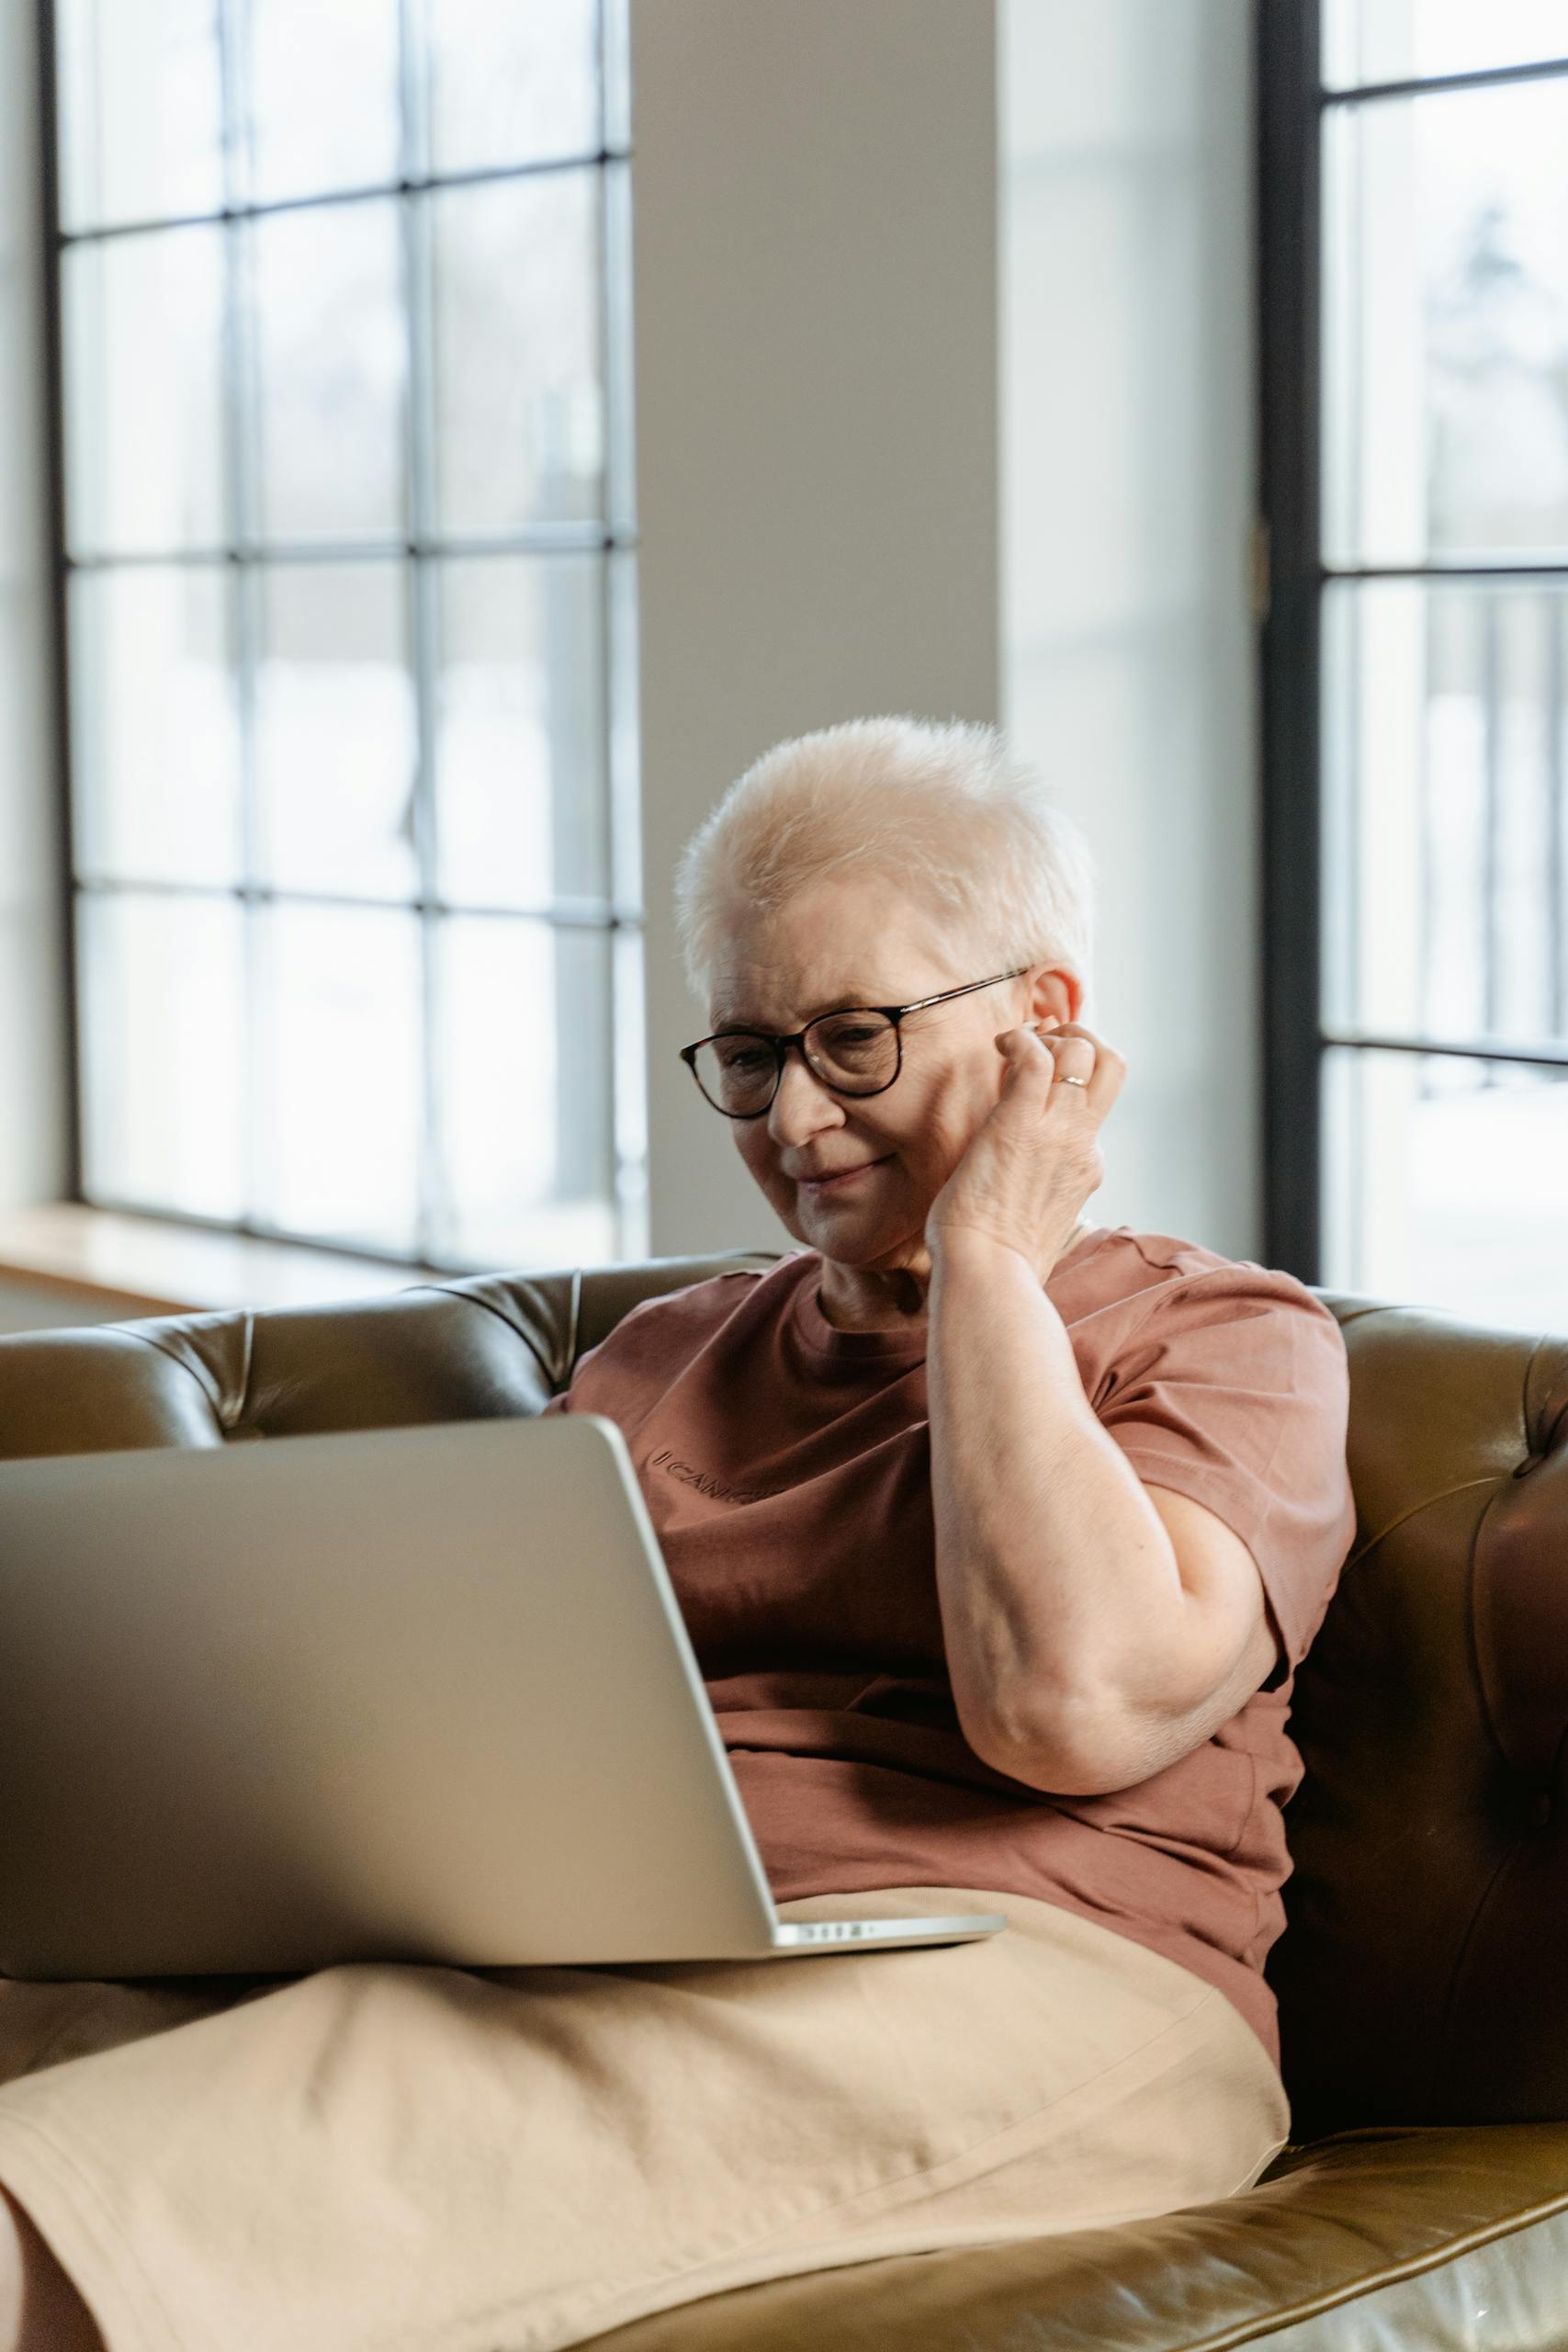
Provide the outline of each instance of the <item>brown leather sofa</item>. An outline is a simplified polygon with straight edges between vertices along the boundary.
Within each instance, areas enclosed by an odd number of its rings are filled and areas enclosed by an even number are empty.
[[[1175,2352],[1269,2343],[1271,2351],[1543,2352],[1568,2343],[1568,1341],[1478,1328],[1436,1312],[1322,1292],[1345,1330],[1353,1376],[1349,1449],[1360,1527],[1337,1594],[1299,1682],[1294,1724],[1307,1774],[1291,1812],[1290,1928],[1271,1956],[1296,2138],[1257,2188],[1232,2199],[1118,2229],[867,2263],[733,2292],[641,2321],[595,2340],[604,2352]],[[208,1315],[0,1339],[0,1457],[170,1444],[207,1446],[285,1433],[533,1413],[632,1303],[756,1257],[736,1253],[573,1273],[469,1278],[338,1308]]]

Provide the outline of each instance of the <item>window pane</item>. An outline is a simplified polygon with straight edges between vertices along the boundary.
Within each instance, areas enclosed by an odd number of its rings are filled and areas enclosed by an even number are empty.
[[[1325,611],[1326,748],[1323,956],[1325,1019],[1383,1034],[1568,1042],[1568,591],[1540,584],[1485,586],[1380,582],[1331,587]]]
[[[645,989],[644,939],[640,931],[621,926],[614,936],[615,1012],[615,1131],[618,1163],[620,1219],[617,1246],[621,1255],[633,1258],[649,1253],[648,1197],[647,1035]]]
[[[1568,76],[1562,79],[1339,108],[1329,117],[1326,143],[1325,534],[1331,560],[1404,563],[1433,555],[1568,552]]]
[[[198,227],[120,237],[71,247],[62,257],[62,282],[67,374],[68,536],[73,553],[163,552],[222,544],[226,535],[222,404],[222,256],[220,230]]]
[[[74,230],[218,210],[223,198],[218,13],[212,0],[56,0],[62,225]]]
[[[444,563],[437,572],[441,603],[436,771],[442,896],[458,903],[540,907],[560,897],[606,897],[609,876],[604,730],[602,559],[558,556],[529,560],[486,558]]]
[[[250,0],[250,102],[253,196],[262,201],[391,183],[398,175],[400,147],[398,0]]]
[[[87,1196],[234,1220],[243,1215],[241,1083],[243,990],[243,918],[234,900],[116,893],[78,899],[79,972],[83,997],[85,1116],[84,1186]]]
[[[604,145],[612,153],[624,152],[629,147],[631,137],[630,40],[628,0],[600,0],[604,87]]]
[[[76,866],[85,875],[233,886],[242,879],[240,761],[231,637],[231,582],[225,569],[192,566],[77,572],[71,581],[73,749]]]
[[[261,525],[264,537],[305,541],[402,535],[406,512],[404,429],[407,359],[398,206],[389,201],[286,212],[255,222],[253,232],[260,370]]]
[[[604,429],[599,354],[599,179],[595,171],[567,172],[445,191],[429,199],[434,209],[436,470],[440,521],[447,532],[498,535],[536,522],[597,517],[603,509]]]
[[[318,563],[266,567],[261,574],[256,700],[262,878],[285,888],[388,898],[412,897],[416,886],[413,798],[417,762],[417,724],[408,643],[408,585],[404,566],[389,561],[355,565]]]
[[[629,550],[620,550],[609,556],[608,725],[615,898],[624,907],[635,909],[643,905],[637,582],[636,558]]]
[[[1568,1319],[1568,1072],[1363,1049],[1330,1048],[1326,1057],[1325,1111],[1325,1286],[1450,1309],[1483,1322],[1562,1331]]]
[[[1568,55],[1568,11],[1559,0],[1326,0],[1324,14],[1325,80],[1329,87],[1423,78],[1530,62]]]
[[[600,142],[594,0],[533,0],[525,6],[510,0],[444,0],[429,16],[432,164],[438,174],[594,153]]]
[[[632,281],[631,245],[632,215],[631,166],[624,163],[605,165],[602,179],[602,200],[604,205],[606,314],[603,358],[606,424],[604,512],[609,524],[625,529],[635,522],[634,338],[631,311]]]
[[[609,933],[520,921],[450,919],[440,925],[440,1015],[436,1063],[441,1074],[445,1217],[437,1243],[444,1257],[472,1264],[549,1266],[606,1261],[615,1250],[611,1098]]]
[[[416,1244],[420,1099],[421,986],[418,922],[411,914],[281,905],[256,910],[262,1020],[259,1128],[261,1163],[258,1210],[265,1220],[312,1238],[337,1238],[412,1254]]]

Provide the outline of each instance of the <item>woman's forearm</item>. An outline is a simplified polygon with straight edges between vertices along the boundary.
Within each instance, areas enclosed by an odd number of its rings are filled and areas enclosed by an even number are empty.
[[[1179,1648],[1186,1600],[1174,1547],[1134,1467],[1098,1419],[1084,1393],[1068,1333],[1033,1270],[1018,1252],[976,1238],[934,1250],[928,1304],[927,1363],[937,1575],[953,1698],[967,1739],[987,1760],[1037,1785],[1068,1790],[1095,1781],[1095,1749],[1112,1747],[1163,1648]]]

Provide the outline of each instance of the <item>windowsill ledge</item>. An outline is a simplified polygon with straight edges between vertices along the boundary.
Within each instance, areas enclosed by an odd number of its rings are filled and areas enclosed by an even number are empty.
[[[0,1278],[81,1300],[122,1317],[345,1302],[382,1295],[424,1282],[452,1279],[450,1274],[394,1261],[378,1261],[217,1231],[65,1201],[0,1210]]]

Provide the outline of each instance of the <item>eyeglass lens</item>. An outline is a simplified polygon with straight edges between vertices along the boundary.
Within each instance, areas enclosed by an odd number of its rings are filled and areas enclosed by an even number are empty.
[[[804,1046],[808,1061],[828,1084],[849,1093],[878,1091],[890,1083],[897,1069],[898,1052],[896,1024],[878,1012],[859,1009],[824,1016],[807,1030]],[[771,1041],[758,1034],[738,1032],[706,1041],[694,1055],[695,1074],[705,1094],[716,1107],[732,1116],[751,1115],[769,1106],[779,1073],[777,1054]]]

